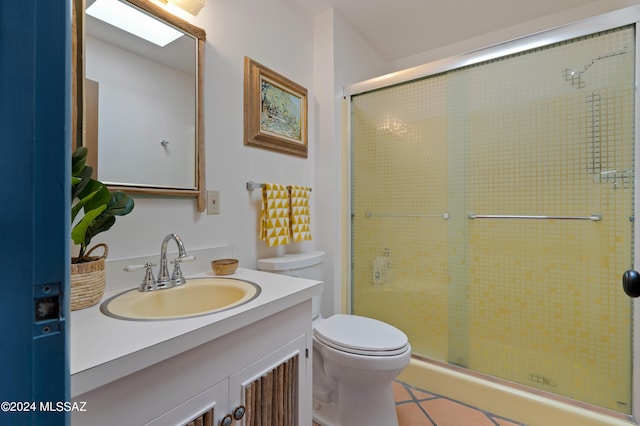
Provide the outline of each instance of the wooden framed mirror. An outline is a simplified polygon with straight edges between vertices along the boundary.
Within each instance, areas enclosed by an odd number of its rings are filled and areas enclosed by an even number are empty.
[[[97,0],[76,0],[75,11],[77,61],[75,71],[77,108],[74,112],[77,129],[74,133],[76,145],[83,144],[89,148],[95,177],[113,189],[135,194],[187,197],[196,198],[198,211],[204,211],[206,206],[203,101],[203,78],[205,31],[175,16],[161,7],[147,0],[108,0],[120,7],[130,8],[155,21],[137,26],[145,28],[157,24],[177,32],[174,40],[160,46],[95,17],[97,7],[91,8]]]

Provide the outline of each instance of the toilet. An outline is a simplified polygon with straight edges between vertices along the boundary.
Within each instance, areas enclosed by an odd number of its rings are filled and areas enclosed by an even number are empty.
[[[393,326],[371,318],[353,315],[336,314],[325,319],[320,316],[320,295],[312,299],[313,323],[313,421],[323,426],[369,426],[373,425],[398,426],[392,382],[409,363],[411,354],[411,347],[405,334]],[[322,281],[323,251],[312,251],[258,260],[258,270]]]

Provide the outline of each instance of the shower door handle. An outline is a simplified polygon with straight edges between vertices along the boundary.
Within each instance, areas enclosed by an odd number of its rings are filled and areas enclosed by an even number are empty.
[[[622,280],[623,288],[626,294],[631,297],[640,297],[640,273],[634,270],[628,270],[622,275]]]

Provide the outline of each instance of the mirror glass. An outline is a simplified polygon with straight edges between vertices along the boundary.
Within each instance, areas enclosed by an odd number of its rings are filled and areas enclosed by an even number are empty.
[[[96,0],[87,0],[84,27],[84,142],[97,157],[91,162],[97,172],[97,179],[113,187],[136,193],[199,196],[203,193],[204,174],[202,136],[202,87],[201,80],[202,66],[199,54],[204,42],[204,31],[194,27],[145,0],[126,0],[115,3],[126,8],[133,8],[180,32],[175,39],[162,47],[94,17],[90,8]]]

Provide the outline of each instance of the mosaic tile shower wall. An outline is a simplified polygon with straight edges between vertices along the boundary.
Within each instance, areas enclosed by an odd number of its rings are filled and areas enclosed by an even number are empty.
[[[352,97],[352,312],[389,322],[407,333],[415,353],[624,413],[630,413],[631,383],[631,303],[621,289],[620,275],[631,266],[632,253],[634,102],[634,29],[624,28],[542,48]],[[482,218],[486,215],[575,217],[581,219]]]

